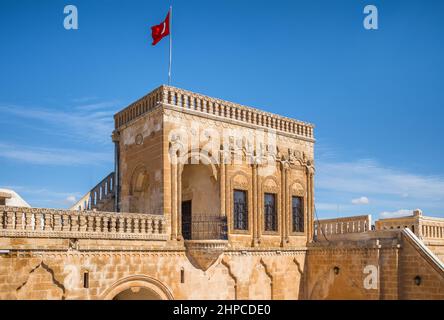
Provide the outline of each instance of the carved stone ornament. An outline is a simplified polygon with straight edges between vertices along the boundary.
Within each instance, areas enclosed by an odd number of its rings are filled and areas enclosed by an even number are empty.
[[[135,138],[135,142],[137,145],[141,145],[143,142],[143,135],[141,134],[137,134]]]
[[[216,262],[223,253],[228,246],[228,240],[186,240],[185,242],[186,250],[187,248],[186,254],[191,263],[197,268],[205,271]]]

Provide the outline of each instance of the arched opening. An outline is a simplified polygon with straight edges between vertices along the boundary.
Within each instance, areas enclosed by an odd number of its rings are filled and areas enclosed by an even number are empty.
[[[103,300],[172,300],[173,298],[171,292],[166,285],[155,279],[144,275],[134,275],[120,280],[115,283],[102,294]]]
[[[148,191],[149,183],[149,176],[146,169],[143,167],[139,167],[134,172],[131,180],[129,206],[129,212],[136,213],[140,213],[147,212],[147,208],[149,205],[148,201],[149,197]]]
[[[117,294],[113,299],[114,300],[162,300],[162,298],[154,291],[150,289],[141,287],[132,287],[130,288],[125,290]]]
[[[214,164],[199,162],[192,158],[190,163],[184,164],[181,174],[181,197],[182,201],[181,205],[182,235],[185,240],[198,240],[219,239],[224,227],[221,217],[220,200],[220,185],[217,175],[217,170]]]

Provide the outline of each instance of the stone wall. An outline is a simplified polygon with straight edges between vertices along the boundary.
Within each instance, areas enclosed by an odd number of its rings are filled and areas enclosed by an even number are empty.
[[[411,231],[402,232],[401,243],[402,247],[399,260],[399,271],[401,278],[399,285],[399,299],[444,299],[444,263],[437,258]]]
[[[444,265],[409,229],[403,230],[369,232],[358,234],[347,234],[318,242],[309,246],[306,261],[306,274],[307,298],[314,299],[444,299]],[[377,270],[376,277],[377,286],[373,287],[367,281],[371,270]],[[420,284],[416,283],[416,277],[420,277]]]
[[[281,254],[274,252],[250,252],[242,254],[238,252],[226,252],[217,262],[204,272],[191,264],[184,251],[153,251],[134,252],[122,250],[118,251],[90,251],[86,252],[68,251],[16,251],[0,256],[0,299],[113,299],[120,293],[127,289],[139,290],[143,287],[155,292],[161,299],[214,299],[222,300],[241,299],[297,299],[303,296],[301,282],[305,255],[303,251],[286,252]],[[87,289],[85,282],[85,274],[87,274]]]

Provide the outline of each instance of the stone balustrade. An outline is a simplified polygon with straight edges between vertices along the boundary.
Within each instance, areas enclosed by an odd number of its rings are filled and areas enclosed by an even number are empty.
[[[421,237],[427,239],[444,239],[444,219],[424,217],[420,219]]]
[[[252,108],[226,101],[210,97],[184,90],[168,86],[163,85],[137,101],[115,115],[115,128],[117,129],[153,109],[161,103],[172,106],[187,109],[237,121],[248,124],[264,127],[310,139],[314,138],[313,128],[315,127],[311,124]]]
[[[101,212],[93,211],[77,211],[0,206],[0,237],[56,238],[115,239],[167,240],[165,221],[164,217],[159,215],[126,213]]]
[[[327,219],[319,220],[315,221],[315,234],[317,237],[336,235],[346,234],[353,233],[359,233],[366,232],[371,230],[371,215],[363,215],[359,216],[345,217],[333,219]]]
[[[92,208],[96,208],[100,202],[113,196],[114,196],[114,188],[115,176],[114,172],[112,172],[100,182],[93,188],[92,188],[90,192],[89,207],[85,207],[90,209]]]

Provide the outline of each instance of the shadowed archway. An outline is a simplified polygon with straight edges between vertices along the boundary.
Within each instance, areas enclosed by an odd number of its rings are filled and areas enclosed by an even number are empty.
[[[170,289],[164,284],[156,279],[142,275],[135,275],[120,280],[115,283],[102,294],[103,300],[172,300],[173,296]]]

